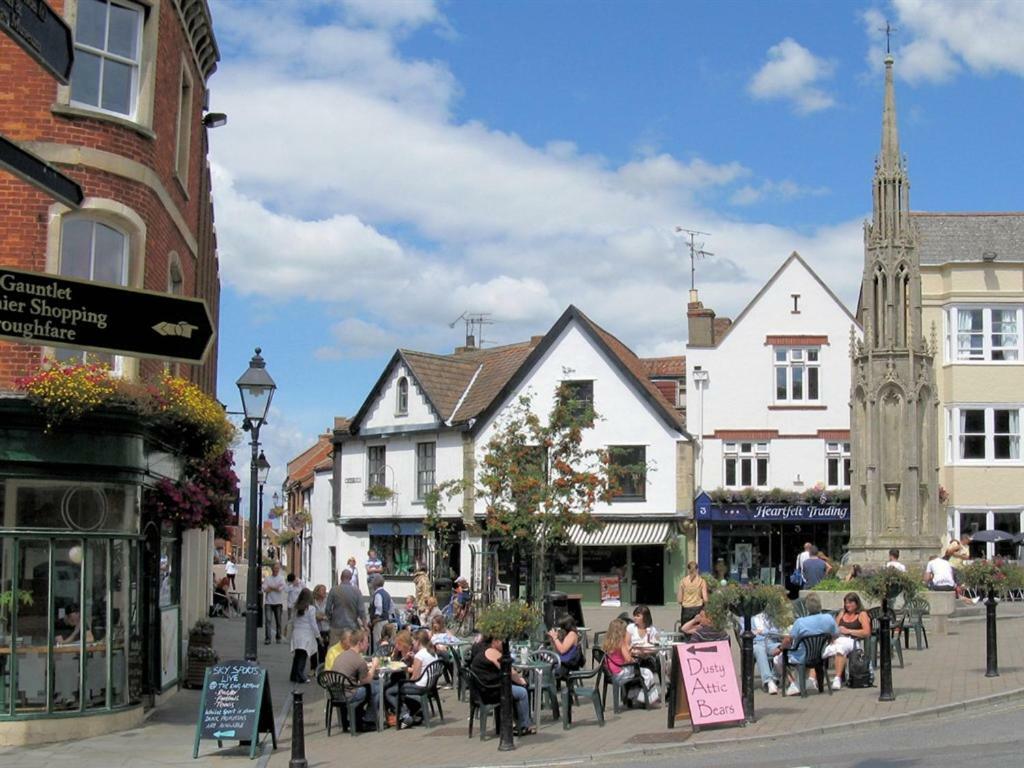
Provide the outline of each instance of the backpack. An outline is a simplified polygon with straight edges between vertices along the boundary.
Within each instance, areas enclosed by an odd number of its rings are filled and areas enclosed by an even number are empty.
[[[873,687],[873,674],[864,651],[859,647],[857,647],[848,655],[846,672],[847,678],[847,687],[852,688],[864,688]]]

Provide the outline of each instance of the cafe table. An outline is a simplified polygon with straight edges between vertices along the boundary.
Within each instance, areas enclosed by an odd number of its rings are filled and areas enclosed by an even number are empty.
[[[404,675],[407,669],[407,665],[403,662],[399,661],[393,661],[381,665],[378,669],[376,674],[379,684],[377,727],[378,733],[384,729],[386,722],[386,702],[384,694],[385,690],[391,681],[392,676],[401,674]]]
[[[541,715],[541,711],[543,687],[543,678],[544,672],[550,669],[550,663],[532,659],[524,662],[514,662],[512,665],[522,673],[524,671],[530,675],[530,682],[533,687],[534,693],[534,712],[533,719],[535,727],[539,727]]]

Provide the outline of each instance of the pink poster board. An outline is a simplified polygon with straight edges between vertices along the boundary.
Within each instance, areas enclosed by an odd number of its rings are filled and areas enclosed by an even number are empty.
[[[740,688],[732,658],[730,647],[727,641],[681,644],[675,645],[682,674],[684,691],[689,705],[690,717],[694,726],[740,721],[744,719]]]

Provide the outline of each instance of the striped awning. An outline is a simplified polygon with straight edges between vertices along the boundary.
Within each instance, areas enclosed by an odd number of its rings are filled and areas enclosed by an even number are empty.
[[[665,543],[672,531],[672,523],[665,521],[652,521],[648,522],[608,522],[601,529],[587,533],[578,526],[571,526],[569,530],[569,538],[572,544],[583,546],[636,545],[657,545]]]

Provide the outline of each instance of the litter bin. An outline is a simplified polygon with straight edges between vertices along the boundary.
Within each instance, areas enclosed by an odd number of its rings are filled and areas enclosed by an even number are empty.
[[[568,613],[568,597],[566,593],[555,591],[544,593],[543,599],[544,615],[544,620],[545,626],[549,629],[554,628],[559,619]]]

